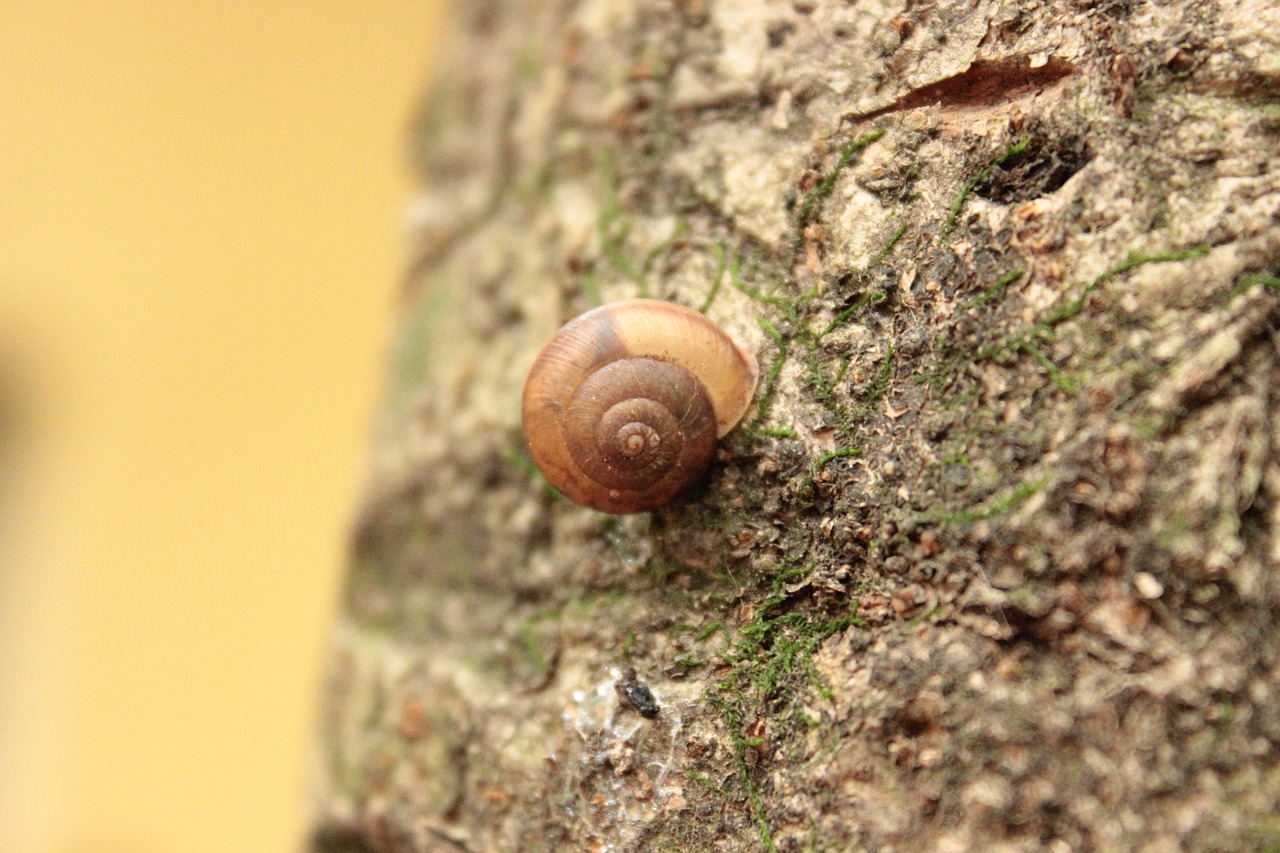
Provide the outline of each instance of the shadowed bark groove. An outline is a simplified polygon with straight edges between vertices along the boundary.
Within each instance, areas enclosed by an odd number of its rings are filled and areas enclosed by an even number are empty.
[[[313,851],[668,850],[1241,850],[1280,844],[1280,145],[1280,15],[1269,1],[847,3],[840,0],[489,0],[462,8],[414,140],[424,187],[409,216],[416,247],[333,646],[318,747]],[[705,487],[650,515],[614,518],[572,506],[551,492],[524,457],[518,419],[521,382],[538,349],[562,322],[599,302],[644,295],[701,308],[759,356],[763,384],[747,426],[727,436]]]

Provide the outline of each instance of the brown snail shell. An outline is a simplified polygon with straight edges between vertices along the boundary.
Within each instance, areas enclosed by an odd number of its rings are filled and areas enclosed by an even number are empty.
[[[610,513],[642,512],[662,506],[702,477],[713,457],[716,440],[738,424],[752,400],[759,374],[756,359],[701,313],[672,303],[638,299],[609,304],[583,314],[563,327],[539,354],[525,384],[522,407],[524,434],[533,460],[551,484],[572,501]]]

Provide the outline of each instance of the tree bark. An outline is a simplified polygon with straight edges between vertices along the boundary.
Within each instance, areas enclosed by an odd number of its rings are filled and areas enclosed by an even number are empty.
[[[678,850],[1241,850],[1280,842],[1280,420],[1277,416],[1280,262],[1280,14],[1270,0],[948,0],[923,6],[889,0],[494,0],[464,4],[414,138],[425,187],[410,212],[415,253],[325,689],[313,851]],[[536,352],[562,322],[597,303],[640,294],[701,308],[758,355],[765,377],[749,422],[726,438],[704,488],[652,514],[613,518],[566,503],[529,466],[519,431],[520,386]],[[661,710],[646,720],[613,689],[629,665]]]

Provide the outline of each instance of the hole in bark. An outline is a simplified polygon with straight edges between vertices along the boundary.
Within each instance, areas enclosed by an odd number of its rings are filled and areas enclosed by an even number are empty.
[[[1086,140],[1080,137],[1070,136],[1035,143],[994,170],[988,178],[974,187],[974,193],[997,204],[1007,204],[1025,201],[1049,194],[1060,188],[1093,158]]]

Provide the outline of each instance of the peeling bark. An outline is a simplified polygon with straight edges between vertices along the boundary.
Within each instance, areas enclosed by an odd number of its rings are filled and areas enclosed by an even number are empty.
[[[1280,140],[1280,11],[1262,0],[848,3],[837,0],[490,0],[462,9],[414,140],[425,187],[411,210],[414,261],[333,649],[318,755],[313,851],[668,850],[1244,850],[1280,842]],[[705,488],[648,516],[612,518],[567,504],[542,483],[523,455],[518,419],[521,381],[537,350],[562,322],[597,303],[642,294],[699,307],[756,352],[767,373],[751,423],[727,437]]]

